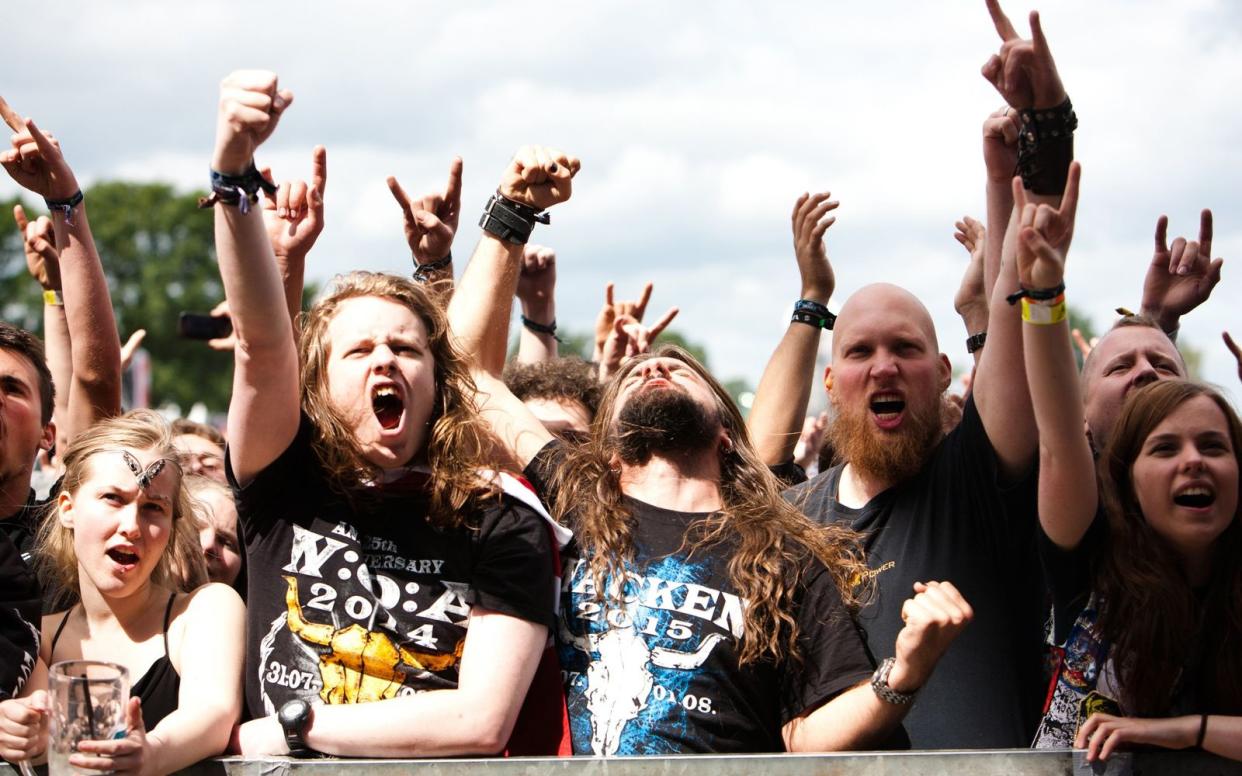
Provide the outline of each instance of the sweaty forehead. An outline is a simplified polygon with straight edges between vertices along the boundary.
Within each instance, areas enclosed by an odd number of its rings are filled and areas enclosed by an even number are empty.
[[[834,330],[833,342],[834,352],[842,345],[856,340],[881,340],[893,336],[916,337],[928,342],[932,350],[937,350],[935,329],[930,314],[922,303],[911,293],[897,286],[886,284],[873,284],[865,287],[854,293],[841,308]]]

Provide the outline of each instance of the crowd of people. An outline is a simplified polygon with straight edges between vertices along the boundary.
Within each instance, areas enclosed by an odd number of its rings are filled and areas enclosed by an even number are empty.
[[[44,289],[44,338],[0,322],[0,756],[37,761],[48,749],[48,667],[73,658],[116,662],[134,677],[126,737],[78,743],[71,765],[118,773],[167,774],[210,756],[624,755],[881,749],[1084,748],[1092,760],[1132,746],[1203,750],[1242,760],[1242,532],[1238,496],[1242,422],[1220,390],[1192,381],[1175,343],[1180,318],[1208,300],[1223,263],[1211,257],[1211,211],[1204,211],[1198,240],[1168,239],[1162,217],[1139,313],[1127,313],[1076,360],[1063,283],[1084,171],[1072,152],[1077,119],[1035,12],[1028,39],[988,0],[1001,45],[982,70],[1006,104],[983,121],[987,216],[957,223],[971,262],[955,299],[975,362],[967,393],[950,395],[951,369],[924,303],[895,284],[866,285],[830,312],[836,283],[824,243],[837,203],[828,192],[801,194],[791,216],[801,292],[745,419],[722,384],[687,351],[656,340],[677,314],[647,315],[651,287],[631,302],[607,290],[590,362],[558,354],[556,253],[529,242],[550,209],[571,198],[580,159],[548,146],[519,148],[481,213],[482,239],[459,274],[452,253],[461,211],[462,160],[453,160],[445,189],[414,198],[390,177],[415,265],[412,278],[359,270],[339,277],[306,312],[300,308],[305,259],[323,228],[326,151],[315,148],[312,180],[275,183],[254,161],[294,98],[273,72],[237,70],[222,81],[209,197],[236,370],[225,430],[121,407],[122,348],[79,185],[54,136],[6,110],[14,135],[0,162],[17,183],[45,200],[50,214],[31,221],[18,209],[31,275]],[[832,331],[826,418],[807,417],[823,330]],[[30,486],[37,462],[58,477],[45,499]],[[505,358],[515,297],[522,329],[515,358]]]

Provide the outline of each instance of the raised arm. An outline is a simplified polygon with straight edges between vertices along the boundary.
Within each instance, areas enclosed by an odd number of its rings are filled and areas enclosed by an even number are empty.
[[[811,303],[812,310],[797,310],[767,365],[758,386],[747,423],[749,435],[761,460],[769,467],[791,461],[803,425],[810,396],[822,328],[832,328],[827,318],[822,315],[835,288],[835,278],[825,250],[824,235],[835,221],[835,216],[829,214],[839,206],[829,192],[812,194],[803,193],[796,201],[792,215],[795,254],[801,281],[801,303]]]
[[[577,158],[558,150],[536,146],[522,146],[514,156],[501,179],[496,195],[505,199],[488,202],[492,212],[485,221],[483,233],[448,307],[448,319],[458,346],[471,358],[471,370],[478,392],[479,410],[498,438],[524,467],[553,437],[499,378],[504,368],[512,305],[522,258],[522,248],[536,223],[548,217],[535,214],[569,198],[573,190],[573,179],[581,165]]]
[[[280,455],[294,439],[299,421],[299,366],[284,289],[260,209],[233,188],[232,197],[237,204],[215,204],[215,240],[222,279],[236,337],[234,383],[228,418],[231,470],[239,483],[245,484]],[[213,171],[229,176],[241,176],[252,193],[259,191],[253,160],[256,148],[272,134],[280,117],[292,100],[292,93],[279,89],[276,74],[264,71],[236,71],[222,81]]]
[[[1040,522],[1046,535],[1058,546],[1071,549],[1079,543],[1095,517],[1098,497],[1095,465],[1084,430],[1083,404],[1076,400],[1078,373],[1071,341],[1064,294],[1064,263],[1076,215],[1080,166],[1074,162],[1061,207],[1054,208],[1029,202],[1018,178],[1014,183],[1015,199],[1020,208],[1018,266],[1021,287],[1027,295],[1021,301],[1026,368],[1039,437],[1039,479],[1038,502]]]
[[[981,355],[981,350],[985,341],[988,322],[988,298],[985,286],[985,254],[987,237],[985,228],[979,221],[965,215],[962,220],[955,223],[955,237],[969,252],[969,262],[954,299],[954,307],[964,323],[967,333],[967,346],[977,367]]]
[[[41,216],[33,222],[28,221],[22,205],[15,205],[14,216],[19,230],[22,234],[27,266],[30,273],[43,290],[44,306],[44,343],[48,366],[56,388],[54,418],[58,420],[67,419],[69,387],[72,380],[71,341],[64,307],[62,283],[53,227],[49,218]],[[56,432],[56,450],[63,451],[68,443],[68,424],[61,425],[58,421]]]
[[[1144,281],[1141,308],[1142,314],[1152,317],[1172,339],[1176,339],[1180,326],[1180,318],[1206,302],[1215,286],[1220,282],[1223,258],[1211,259],[1213,217],[1210,208],[1201,211],[1199,240],[1190,241],[1178,236],[1170,246],[1167,242],[1168,217],[1163,215],[1157,221],[1155,236],[1155,250]]]
[[[1065,187],[1069,162],[1072,157],[1072,130],[1075,120],[1036,12],[1030,14],[1032,36],[1030,40],[1020,38],[996,0],[988,0],[988,6],[1003,46],[984,66],[983,73],[1021,118],[1023,133],[1038,140],[1019,149],[1018,163],[1029,203],[1057,206]],[[990,302],[988,341],[979,363],[972,391],[987,435],[996,454],[1002,478],[1012,480],[1028,472],[1035,460],[1038,447],[1034,418],[1023,366],[1021,321],[1017,309],[1009,304],[1006,298],[1018,289],[1015,261],[1017,233],[1012,226],[1007,230],[999,275]]]
[[[516,359],[519,363],[532,364],[557,358],[559,340],[556,336],[556,311],[555,300],[556,272],[556,251],[544,246],[527,244],[524,248],[521,267],[516,289],[516,295],[520,303],[522,322]]]
[[[263,201],[263,215],[278,269],[283,282],[286,303],[296,336],[304,286],[305,261],[324,226],[324,199],[327,175],[327,154],[323,145],[313,148],[311,184],[301,180],[283,181],[274,192],[266,192]],[[269,167],[262,170],[265,178],[274,183]]]
[[[67,393],[67,411],[65,417],[58,418],[58,425],[64,424],[63,437],[69,439],[96,421],[119,413],[121,390],[120,346],[106,279],[90,231],[85,204],[79,186],[54,137],[41,131],[31,119],[26,119],[23,128],[13,136],[13,147],[0,155],[0,163],[19,184],[44,198],[48,206],[60,259],[60,273],[65,304],[64,313],[71,343],[72,378],[67,386],[57,386]]]
[[[387,185],[403,212],[405,234],[415,265],[414,278],[429,284],[443,305],[453,292],[453,261],[451,251],[460,218],[463,162],[459,156],[451,161],[448,179],[443,192],[435,192],[412,199],[408,196],[395,177],[387,177]]]

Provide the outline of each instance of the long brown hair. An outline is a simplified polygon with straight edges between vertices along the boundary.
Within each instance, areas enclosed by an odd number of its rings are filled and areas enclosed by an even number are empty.
[[[177,460],[170,425],[158,414],[149,410],[135,410],[123,415],[100,421],[78,435],[66,449],[64,457],[65,472],[60,491],[75,495],[90,473],[91,459],[98,453],[125,449],[138,451],[153,450],[160,456]],[[152,583],[184,592],[188,592],[209,581],[198,534],[202,522],[197,506],[180,480],[172,505],[172,531],[165,549],[151,575]],[[67,605],[79,596],[78,564],[73,541],[73,530],[61,524],[59,517],[59,501],[53,500],[43,516],[38,535],[35,565],[45,589],[62,591],[58,603]]]
[[[1133,467],[1150,433],[1175,410],[1189,400],[1205,395],[1218,405],[1226,418],[1235,459],[1242,465],[1242,423],[1227,401],[1213,388],[1185,380],[1162,380],[1132,392],[1127,398],[1114,433],[1100,461],[1101,498],[1108,516],[1108,535],[1094,561],[1094,583],[1101,602],[1099,628],[1111,645],[1128,712],[1141,716],[1168,715],[1182,668],[1197,661],[1201,671],[1198,686],[1203,713],[1242,714],[1242,561],[1242,506],[1237,510],[1231,523],[1216,540],[1208,590],[1202,597],[1193,590],[1171,545],[1150,526],[1140,509],[1133,480]]]
[[[476,390],[465,359],[453,345],[444,312],[424,288],[401,276],[358,271],[335,277],[327,295],[306,313],[300,334],[300,357],[302,374],[301,405],[314,427],[312,447],[335,490],[351,499],[365,498],[368,483],[377,482],[382,470],[365,459],[348,423],[331,405],[327,374],[330,346],[327,329],[344,301],[361,297],[379,297],[409,308],[423,323],[428,333],[429,349],[434,361],[435,393],[429,435],[423,452],[432,474],[430,522],[445,527],[460,525],[463,519],[462,507],[472,498],[490,490],[477,472],[490,467],[487,457],[490,442],[473,398]]]
[[[626,565],[634,556],[631,516],[622,499],[618,473],[609,467],[618,450],[618,436],[612,420],[620,388],[626,377],[651,357],[670,357],[685,363],[705,381],[715,395],[719,418],[732,443],[732,451],[722,451],[720,493],[724,508],[694,522],[687,531],[682,548],[692,554],[722,545],[732,551],[727,566],[730,583],[747,602],[739,658],[742,665],[761,659],[799,659],[795,596],[802,575],[814,559],[824,564],[847,606],[857,609],[856,581],[867,577],[858,535],[845,527],[816,525],[780,496],[781,486],[751,447],[743,419],[727,392],[687,351],[667,344],[655,352],[630,359],[607,386],[599,405],[588,444],[566,446],[567,460],[553,475],[553,489],[557,494],[556,517],[573,528],[582,558],[587,558],[603,607],[620,604],[621,587],[604,581],[622,579]]]

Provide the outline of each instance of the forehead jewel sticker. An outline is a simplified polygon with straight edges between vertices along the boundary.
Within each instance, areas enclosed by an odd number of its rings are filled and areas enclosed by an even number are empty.
[[[180,466],[175,460],[167,457],[159,459],[153,462],[144,469],[134,455],[126,450],[119,450],[120,454],[134,476],[142,490],[146,490],[157,476],[165,469],[166,465],[170,463],[180,471]]]

